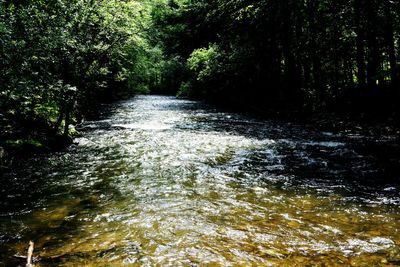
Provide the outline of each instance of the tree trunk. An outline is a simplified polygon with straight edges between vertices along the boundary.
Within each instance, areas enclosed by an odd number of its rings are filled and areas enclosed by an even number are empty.
[[[293,38],[291,21],[292,13],[288,5],[287,1],[284,1],[283,6],[283,13],[282,50],[285,64],[284,65],[284,84],[286,88],[284,88],[285,93],[283,101],[292,103],[296,89],[297,84],[296,83],[296,69],[295,58],[293,53],[292,40]]]
[[[378,23],[377,18],[377,7],[375,4],[374,0],[365,0],[365,5],[367,16],[368,26],[367,35],[368,53],[367,74],[367,78],[368,86],[373,92],[377,85],[377,81],[381,82],[381,79],[379,75],[381,70],[380,67],[381,60],[380,55],[380,50],[377,38],[378,34],[378,30],[377,27]]]
[[[356,38],[356,53],[357,73],[357,77],[358,85],[360,88],[364,88],[366,83],[366,71],[365,56],[364,31],[362,25],[362,18],[361,9],[362,7],[361,0],[354,0],[354,17],[355,29],[357,37]]]
[[[318,54],[318,48],[316,39],[318,34],[317,31],[317,20],[316,15],[318,2],[315,0],[311,0],[308,4],[308,14],[310,37],[310,55],[312,67],[313,87],[316,92],[317,98],[317,103],[323,106],[325,105],[326,97],[326,92],[324,87],[322,84],[322,68],[320,58]]]
[[[60,112],[57,120],[54,126],[54,132],[57,134],[58,131],[62,122],[64,115],[64,111],[65,109],[63,104],[61,108],[60,107]]]
[[[68,105],[66,108],[65,113],[65,119],[64,132],[64,136],[67,137],[68,137],[69,133],[70,117],[70,112],[71,112],[69,104]]]
[[[393,21],[393,17],[391,9],[391,4],[389,0],[385,0],[384,4],[385,16],[386,20],[385,23],[385,40],[387,44],[387,48],[388,52],[390,66],[391,72],[391,81],[394,89],[398,86],[397,70],[396,54],[395,50],[394,33]]]

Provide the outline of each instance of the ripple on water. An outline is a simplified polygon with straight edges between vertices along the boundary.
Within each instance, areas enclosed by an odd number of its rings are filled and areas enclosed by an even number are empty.
[[[0,190],[6,197],[0,198],[1,204],[18,203],[0,214],[0,264],[18,264],[11,256],[16,253],[24,254],[28,239],[36,240],[35,253],[42,258],[41,265],[47,266],[158,265],[213,265],[232,266],[236,264],[264,266],[295,265],[377,265],[400,261],[400,235],[399,186],[385,185],[379,188],[361,183],[362,179],[379,175],[374,160],[357,152],[339,135],[311,132],[293,124],[276,122],[261,121],[238,114],[224,112],[195,101],[178,100],[171,97],[141,96],[112,106],[109,117],[82,125],[83,136],[66,151],[24,163],[20,169],[5,177],[11,181]],[[28,192],[35,191],[28,200],[35,204],[27,209],[25,198],[9,192]],[[23,188],[14,188],[13,178]]]

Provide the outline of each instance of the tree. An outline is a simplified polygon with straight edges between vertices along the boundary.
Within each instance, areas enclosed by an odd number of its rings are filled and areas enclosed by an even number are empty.
[[[141,91],[151,84],[148,71],[138,71],[142,65],[147,69],[156,60],[153,55],[159,53],[148,46],[146,31],[150,24],[150,3],[142,1],[67,0],[48,1],[37,0],[33,1],[0,1],[0,31],[2,35],[0,42],[0,109],[0,127],[5,130],[1,132],[0,142],[18,138],[37,138],[41,139],[57,134],[69,135],[69,124],[80,121],[96,110],[97,103]]]
[[[186,65],[186,69],[176,68],[182,75],[168,75],[182,78],[181,82],[185,91],[203,91],[203,97],[220,101],[235,102],[243,107],[255,107],[259,110],[277,110],[289,112],[297,111],[334,109],[346,105],[348,109],[354,108],[356,102],[381,101],[381,108],[385,108],[386,88],[391,87],[395,92],[399,78],[398,64],[399,36],[399,4],[393,1],[359,0],[348,1],[340,0],[313,0],[301,2],[289,0],[279,1],[230,0],[214,1],[202,0],[198,1],[179,1],[162,3],[152,10],[153,26],[157,33],[155,40],[163,50],[166,60],[179,57],[191,61],[196,58],[199,51],[204,52],[211,47],[218,47],[215,66],[220,66],[207,71],[207,77],[212,77],[212,82],[200,83],[193,78],[201,76],[206,69],[200,68],[190,68],[191,64]]]

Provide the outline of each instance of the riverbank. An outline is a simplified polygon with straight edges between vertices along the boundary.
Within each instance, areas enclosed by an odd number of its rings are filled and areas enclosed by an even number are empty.
[[[73,134],[67,136],[56,134],[51,134],[47,132],[43,131],[37,131],[35,135],[30,134],[28,135],[21,135],[9,136],[0,140],[0,170],[8,169],[12,164],[16,160],[23,160],[31,157],[37,154],[44,154],[53,152],[61,150],[69,146],[73,142],[73,138],[79,135],[79,133],[73,130]]]

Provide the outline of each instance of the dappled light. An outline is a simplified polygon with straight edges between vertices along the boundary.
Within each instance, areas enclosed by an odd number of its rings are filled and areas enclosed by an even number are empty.
[[[400,260],[400,0],[394,0],[71,0],[0,0],[0,267],[101,266],[399,266]]]
[[[13,203],[9,210],[1,214],[1,263],[16,262],[11,256],[16,253],[23,254],[29,239],[36,240],[36,256],[40,258],[39,266],[65,266],[142,265],[219,264],[224,266],[236,263],[253,264],[260,266],[281,265],[340,264],[347,265],[379,264],[400,261],[400,235],[399,186],[395,184],[354,179],[362,172],[371,174],[374,178],[383,177],[369,156],[357,152],[355,141],[343,136],[314,132],[297,125],[253,119],[244,115],[224,112],[201,103],[168,97],[143,96],[111,106],[112,114],[95,121],[89,121],[81,126],[83,134],[68,150],[21,163],[19,168],[5,177],[11,181],[13,177],[34,183],[35,187],[19,188],[17,193],[1,196],[1,204]],[[345,159],[331,166],[340,153]]]

